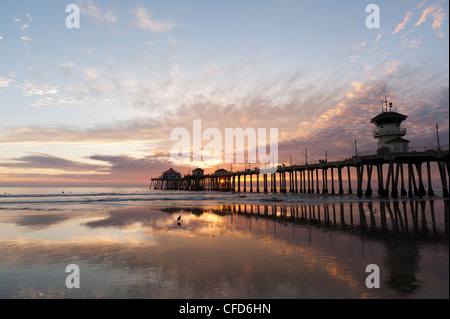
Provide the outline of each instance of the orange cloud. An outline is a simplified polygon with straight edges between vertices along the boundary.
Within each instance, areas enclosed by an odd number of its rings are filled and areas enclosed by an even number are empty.
[[[391,73],[396,72],[398,69],[400,64],[398,60],[392,60],[394,61],[387,62],[384,67],[384,74],[387,75]]]
[[[406,24],[410,21],[410,18],[413,13],[410,11],[408,12],[407,12],[405,17],[402,23],[398,24],[395,30],[390,34],[393,35],[394,35],[405,28]]]
[[[442,22],[446,19],[447,15],[444,10],[444,9],[439,6],[445,1],[440,2],[432,5],[426,8],[422,11],[422,14],[418,21],[416,22],[415,26],[419,26],[425,22],[430,15],[433,21],[432,24],[432,28],[438,32],[438,36],[440,37],[444,37],[445,33],[440,29],[442,25]]]

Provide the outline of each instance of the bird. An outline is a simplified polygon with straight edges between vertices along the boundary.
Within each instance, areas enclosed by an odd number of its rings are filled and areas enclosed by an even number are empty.
[[[178,219],[177,217],[177,222],[181,221],[181,215],[179,215]]]

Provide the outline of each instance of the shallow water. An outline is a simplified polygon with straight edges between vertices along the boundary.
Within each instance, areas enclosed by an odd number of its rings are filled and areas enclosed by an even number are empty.
[[[145,190],[77,189],[58,191],[48,189],[31,191],[7,189],[0,198],[0,298],[299,298],[448,298],[448,260],[448,234],[449,212],[448,201],[437,199],[387,201],[375,198],[369,200],[350,197],[319,197],[291,195],[169,192],[149,192]],[[66,288],[66,267],[74,263],[80,268],[80,288]],[[374,263],[380,268],[380,288],[366,288],[366,267]]]

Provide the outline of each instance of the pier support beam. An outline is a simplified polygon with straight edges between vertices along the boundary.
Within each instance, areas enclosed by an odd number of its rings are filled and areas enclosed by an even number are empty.
[[[393,181],[393,163],[391,160],[389,163],[388,172],[386,180],[386,185],[384,189],[383,195],[381,196],[388,197],[389,195],[389,186],[391,182],[391,178]],[[392,183],[393,185],[393,182]]]
[[[272,176],[271,180],[273,189],[272,190],[273,193],[277,193],[276,177],[276,173],[273,173]]]
[[[422,163],[416,163],[416,168],[418,176],[419,184],[419,190],[418,194],[419,196],[423,196],[427,194],[426,193],[423,182],[422,171]]]
[[[298,187],[298,183],[297,176],[298,175],[296,170],[293,171],[294,175],[295,189],[295,193],[299,193]]]
[[[303,180],[303,193],[306,193],[307,192],[306,187],[306,170],[303,170],[302,172],[303,178],[302,176]],[[445,168],[444,171],[445,172]],[[445,175],[445,173],[443,174]]]
[[[415,180],[414,171],[412,165],[412,163],[408,163],[408,167],[409,183],[409,188],[408,195],[409,197],[418,196],[418,189],[417,189]]]
[[[316,172],[316,193],[319,194],[320,194],[319,183],[319,170],[317,167]]]
[[[257,176],[257,193],[261,192],[260,191],[259,180],[259,175],[260,175],[258,171]]]
[[[310,182],[310,170],[306,170],[306,172],[308,176],[308,181],[307,185],[308,183],[308,188],[307,193],[309,194],[311,193]]]
[[[403,163],[399,163],[400,165],[401,182],[401,194],[402,196],[406,196],[407,194],[404,183],[404,176],[403,167]]]
[[[393,174],[392,179],[392,185],[391,196],[395,198],[399,197],[398,196],[398,188],[397,188],[399,176],[400,166],[402,164],[398,163],[397,163],[396,167],[395,178]]]
[[[344,192],[343,190],[342,173],[342,168],[340,167],[338,167],[338,175],[339,189],[339,193],[341,196]]]
[[[377,167],[378,186],[378,195],[383,196],[384,194],[383,177],[383,166],[382,164],[378,164]]]
[[[371,196],[372,194],[371,181],[371,177],[372,173],[373,165],[368,165],[367,170],[367,179],[368,177],[366,190],[365,192],[365,196]]]
[[[348,180],[348,194],[352,194],[351,178],[350,170],[350,166],[347,166]]]
[[[431,176],[430,163],[429,161],[426,162],[427,168],[428,185],[428,196],[435,196],[435,194],[432,188]]]
[[[331,167],[331,194],[335,195],[333,194],[335,194],[334,182],[333,167]]]
[[[357,176],[357,196],[362,198],[363,194],[362,188],[363,178],[364,165],[360,164],[356,166]]]
[[[443,161],[441,162],[437,162],[439,170],[442,185],[443,195],[444,197],[448,197],[449,195],[448,189],[447,186],[447,178],[446,173],[445,162]]]
[[[323,168],[322,171],[322,194],[326,194],[328,193],[327,184],[327,169]]]

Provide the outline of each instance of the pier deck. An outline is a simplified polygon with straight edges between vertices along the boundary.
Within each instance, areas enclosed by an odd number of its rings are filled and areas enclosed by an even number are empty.
[[[299,165],[279,165],[274,173],[268,174],[258,168],[232,172],[221,170],[220,174],[188,175],[170,180],[165,180],[161,178],[152,178],[150,188],[158,189],[173,189],[191,191],[223,191],[275,193],[279,192],[336,194],[353,193],[352,183],[356,188],[356,194],[361,197],[373,195],[372,184],[373,180],[377,180],[377,191],[379,195],[396,197],[400,194],[408,197],[430,195],[435,196],[432,184],[433,178],[432,174],[438,174],[444,196],[448,198],[449,162],[449,154],[448,145],[444,148],[393,153],[376,153],[362,156],[357,155],[344,159],[330,162],[322,160],[318,162]],[[425,190],[424,175],[427,179],[427,188]],[[346,185],[346,191],[344,187],[344,181]]]

